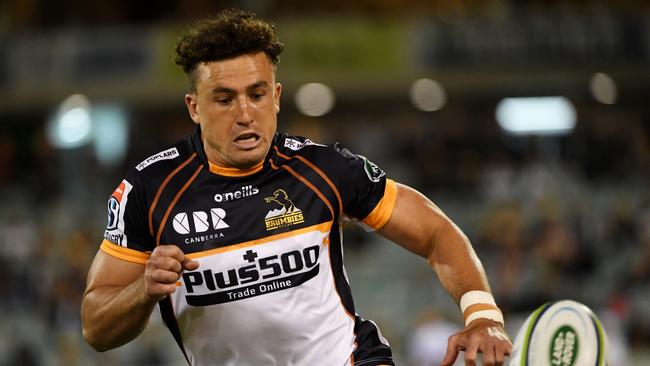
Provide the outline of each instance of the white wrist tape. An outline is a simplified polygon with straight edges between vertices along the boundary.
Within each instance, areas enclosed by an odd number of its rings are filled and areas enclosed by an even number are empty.
[[[480,318],[492,320],[501,324],[504,325],[504,319],[502,313],[498,310],[487,310],[477,311],[472,313],[466,317],[465,322],[466,327],[473,321]]]
[[[461,296],[460,302],[460,307],[463,314],[469,306],[476,304],[483,304],[496,306],[496,303],[493,297],[489,292],[481,291],[470,291]]]
[[[467,326],[473,321],[480,318],[489,319],[504,324],[503,315],[497,306],[493,297],[490,293],[483,291],[469,291],[462,296],[460,300],[460,307],[465,319],[465,325]]]

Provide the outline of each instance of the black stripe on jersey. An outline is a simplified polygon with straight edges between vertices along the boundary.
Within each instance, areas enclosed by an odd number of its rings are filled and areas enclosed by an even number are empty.
[[[155,206],[151,215],[153,232],[153,236],[156,241],[156,245],[161,244],[158,242],[159,234],[165,228],[161,226],[169,208],[171,207],[178,193],[185,188],[187,182],[194,177],[198,169],[201,169],[203,166],[198,159],[190,159],[192,160],[172,176],[164,187],[161,185],[158,189],[162,188]],[[169,222],[168,219],[165,224]]]
[[[275,152],[274,157],[276,156],[277,164],[280,165],[291,160],[292,166],[303,176],[311,182],[318,182],[317,187],[326,194],[332,204],[338,216],[342,213],[342,203],[340,194],[329,177],[325,174],[323,170],[303,156],[298,154],[291,156],[286,155],[280,152],[277,146],[272,146]],[[283,162],[277,158],[284,159],[285,162]],[[329,191],[332,194],[328,194]]]
[[[170,331],[177,344],[181,350],[187,362],[191,365],[191,363],[183,345],[182,338],[176,317],[175,317],[171,300],[169,296],[160,301],[159,304],[160,311],[163,321]]]
[[[357,315],[355,318],[355,325],[356,341],[357,347],[353,353],[354,365],[357,366],[394,365],[391,348],[388,345],[383,343],[377,327],[373,322],[362,318]]]
[[[332,225],[330,236],[329,250],[330,262],[332,269],[332,274],[334,278],[335,288],[347,313],[352,317],[355,315],[355,307],[350,286],[344,274],[343,256],[341,243],[342,241],[342,231],[340,225]],[[355,320],[355,327],[356,325],[356,318]]]
[[[156,193],[150,206],[148,212],[148,220],[150,235],[155,238],[156,232],[153,223],[153,212],[157,206],[159,202],[160,197],[162,193],[171,179],[181,170],[195,158],[197,157],[195,153],[188,158],[184,161],[165,177],[156,190]]]
[[[159,226],[158,232],[156,238],[156,244],[159,245],[162,232],[167,222],[172,209],[184,192],[189,186],[193,182],[204,167],[203,165],[199,165],[195,170],[190,179],[186,181],[179,191],[175,194],[170,204],[165,211],[165,213]]]

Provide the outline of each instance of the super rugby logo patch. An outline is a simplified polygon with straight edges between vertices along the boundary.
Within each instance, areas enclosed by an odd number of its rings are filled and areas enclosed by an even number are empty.
[[[364,165],[364,169],[368,177],[371,181],[376,183],[380,181],[380,180],[386,173],[382,170],[375,164],[364,156],[362,155],[356,155],[363,160]]]
[[[128,200],[129,194],[133,187],[128,181],[123,180],[112,194],[108,201],[107,209],[108,217],[106,230],[104,236],[106,239],[116,244],[123,246],[127,246],[127,238],[124,229],[124,214]]]

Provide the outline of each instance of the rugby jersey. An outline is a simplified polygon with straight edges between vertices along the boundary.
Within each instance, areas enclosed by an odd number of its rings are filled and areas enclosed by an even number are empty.
[[[375,324],[356,315],[350,288],[343,265],[342,226],[343,218],[352,218],[372,229],[378,229],[388,221],[395,203],[397,191],[395,182],[387,178],[382,170],[363,156],[356,155],[336,144],[328,146],[315,143],[305,138],[276,133],[269,152],[263,162],[247,170],[220,168],[207,161],[199,128],[187,139],[146,159],[131,170],[108,199],[108,223],[100,250],[123,260],[144,264],[155,246],[171,244],[179,246],[187,256],[199,262],[199,269],[184,272],[177,283],[177,291],[158,303],[164,320],[189,363],[195,365],[393,365],[390,347]]]

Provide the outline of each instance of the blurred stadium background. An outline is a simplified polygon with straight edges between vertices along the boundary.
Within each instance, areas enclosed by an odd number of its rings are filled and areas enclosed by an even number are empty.
[[[0,307],[0,365],[173,365],[184,364],[174,342],[156,315],[139,340],[110,353],[96,354],[81,338],[79,310],[86,272],[102,238],[107,198],[131,166],[192,130],[182,99],[187,84],[181,71],[171,61],[172,45],[187,23],[231,5],[247,9],[274,21],[287,48],[279,67],[279,79],[285,86],[279,129],[326,143],[339,141],[381,165],[391,177],[420,189],[449,214],[471,238],[488,272],[497,300],[506,314],[512,337],[527,314],[546,301],[568,298],[586,303],[600,315],[611,340],[614,365],[649,365],[650,359],[650,6],[647,1],[369,0],[353,1],[244,0],[240,1],[164,0],[152,3],[122,0],[75,1],[7,0],[0,2]],[[377,321],[394,347],[398,364],[418,366],[431,359],[461,321],[459,311],[437,283],[425,261],[350,225],[346,241],[346,264],[360,314]],[[507,99],[533,97],[558,97],[554,99]]]

